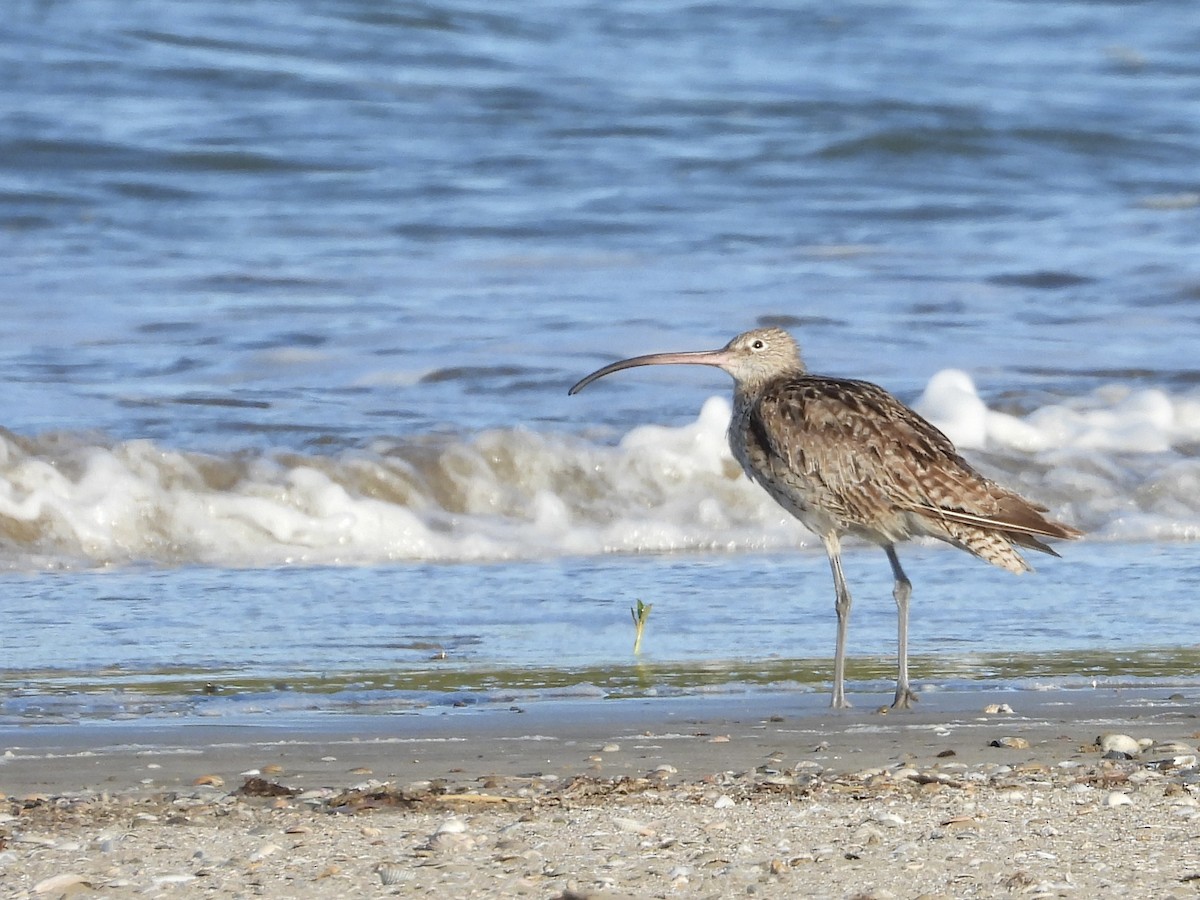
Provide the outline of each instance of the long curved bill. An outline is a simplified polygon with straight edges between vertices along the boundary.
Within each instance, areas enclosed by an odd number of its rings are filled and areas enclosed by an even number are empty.
[[[574,395],[593,382],[607,375],[625,369],[643,366],[677,364],[705,365],[723,367],[729,357],[725,348],[718,350],[650,354],[619,361],[606,366],[586,376],[569,389],[568,395]]]

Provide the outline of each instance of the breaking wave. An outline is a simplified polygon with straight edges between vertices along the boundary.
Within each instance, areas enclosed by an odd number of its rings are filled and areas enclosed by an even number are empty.
[[[458,438],[391,439],[332,455],[248,452],[223,456],[191,452],[146,441],[106,442],[91,435],[58,434],[30,437],[0,431],[0,562],[15,568],[132,564],[262,566],[293,564],[372,564],[390,561],[478,561],[687,550],[765,550],[814,542],[812,537],[739,473],[725,446],[728,401],[712,397],[694,422],[681,427],[642,426],[618,436],[589,437],[515,429],[486,431]],[[1085,528],[1093,538],[1129,540],[1196,539],[1200,532],[1200,398],[1114,386],[1017,415],[987,407],[964,372],[942,371],[933,378],[915,407],[942,428],[985,472],[1050,506],[1054,514]]]

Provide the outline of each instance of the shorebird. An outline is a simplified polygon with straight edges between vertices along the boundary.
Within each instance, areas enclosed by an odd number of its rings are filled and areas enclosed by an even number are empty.
[[[850,534],[882,546],[892,569],[898,618],[898,672],[893,708],[909,708],[917,698],[910,688],[907,659],[909,602],[912,588],[896,554],[895,543],[917,536],[935,537],[1015,574],[1030,571],[1017,546],[1059,555],[1040,538],[1073,539],[1083,532],[1047,517],[1045,509],[977,473],[942,432],[882,388],[870,382],[808,374],[795,339],[779,328],[762,328],[740,334],[719,350],[652,354],[618,361],[589,374],[570,389],[572,395],[603,376],[631,367],[671,364],[709,365],[722,369],[734,379],[733,409],[728,435],[731,452],[748,476],[822,540],[833,574],[837,628],[831,706],[848,708],[844,687],[845,647],[852,600],[841,565],[841,539]]]

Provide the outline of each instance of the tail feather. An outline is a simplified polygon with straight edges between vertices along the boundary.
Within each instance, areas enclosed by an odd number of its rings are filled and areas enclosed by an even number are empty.
[[[932,518],[1011,535],[1015,541],[1018,535],[1028,539],[1028,543],[1018,541],[1029,547],[1049,551],[1047,547],[1033,536],[1042,536],[1060,539],[1073,539],[1082,536],[1083,532],[1065,524],[1051,520],[1042,515],[1046,508],[1033,505],[1014,495],[999,504],[997,512],[992,514],[983,514],[961,509],[955,509],[925,505],[918,507],[919,511]]]
[[[950,541],[988,562],[1016,573],[1030,571],[1031,567],[1017,551],[1014,545],[1058,557],[1058,553],[1040,538],[1073,539],[1083,536],[1082,530],[1045,517],[1046,508],[1032,503],[1011,492],[1004,491],[998,496],[992,497],[991,510],[986,512],[921,504],[917,510],[936,530],[944,531]]]
[[[953,522],[948,522],[943,525],[950,542],[966,550],[984,561],[1019,575],[1033,569],[1016,550],[1008,536],[1000,532],[971,527]]]

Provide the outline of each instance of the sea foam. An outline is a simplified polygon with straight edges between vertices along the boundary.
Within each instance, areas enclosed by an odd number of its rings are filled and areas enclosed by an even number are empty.
[[[0,559],[15,568],[142,563],[259,566],[287,564],[374,564],[392,561],[481,561],[611,553],[768,550],[814,543],[814,538],[739,473],[725,443],[730,403],[716,396],[705,402],[695,421],[676,428],[646,423],[608,441],[518,428],[406,441],[379,439],[368,446],[334,454],[242,453],[223,456],[191,452],[145,440],[105,443],[92,435],[0,436]],[[1085,528],[1094,538],[1148,540],[1200,538],[1200,399],[1115,385],[1018,414],[989,408],[965,372],[950,370],[935,374],[914,407],[946,432],[983,472],[1048,505],[1054,514]]]

